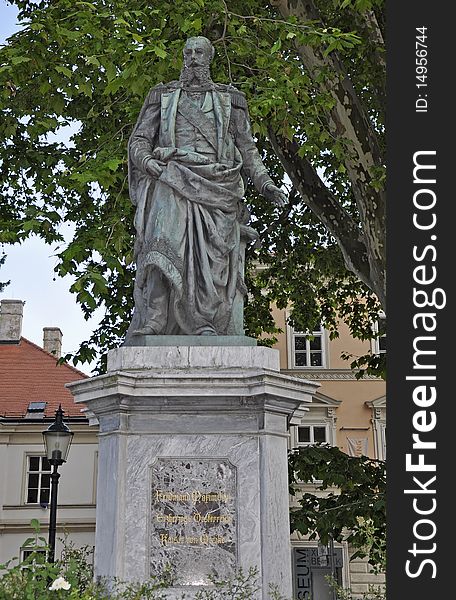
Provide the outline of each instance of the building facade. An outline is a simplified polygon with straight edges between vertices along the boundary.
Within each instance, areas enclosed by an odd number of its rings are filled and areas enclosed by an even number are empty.
[[[65,421],[75,434],[67,462],[58,469],[61,474],[58,499],[59,504],[56,549],[57,556],[62,548],[62,541],[67,537],[77,546],[93,546],[95,523],[97,440],[97,430],[89,426],[88,419],[75,404],[65,384],[88,376],[70,366],[55,364],[61,353],[62,334],[59,328],[43,328],[43,349],[21,336],[23,302],[14,300],[2,300],[0,310],[0,564],[14,557],[24,558],[30,550],[23,542],[33,534],[31,519],[37,519],[41,525],[41,535],[47,539],[49,519],[50,481],[50,466],[45,456],[42,432],[53,422],[56,410],[61,404],[65,415]]]

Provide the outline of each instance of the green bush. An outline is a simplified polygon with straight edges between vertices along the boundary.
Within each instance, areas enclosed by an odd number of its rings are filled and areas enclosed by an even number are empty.
[[[140,583],[111,582],[93,581],[93,572],[92,563],[93,547],[76,548],[71,542],[64,540],[64,550],[60,559],[53,563],[46,562],[47,543],[45,539],[39,535],[39,521],[33,520],[31,524],[36,534],[22,544],[33,551],[22,563],[17,557],[4,564],[0,564],[0,600],[167,600],[166,590],[174,583],[169,575],[159,578],[152,577],[149,581]],[[251,568],[245,573],[241,568],[232,579],[221,581],[213,580],[210,588],[198,590],[194,600],[252,600],[259,589],[257,568]],[[286,600],[271,586],[270,600]],[[189,597],[183,591],[181,599],[184,600]]]
[[[337,600],[354,600],[353,593],[350,589],[345,589],[340,586],[332,577],[326,577],[327,581],[331,588],[335,590]],[[360,600],[386,600],[386,590],[384,586],[369,586],[368,591],[364,592]],[[359,593],[355,596],[359,599]]]

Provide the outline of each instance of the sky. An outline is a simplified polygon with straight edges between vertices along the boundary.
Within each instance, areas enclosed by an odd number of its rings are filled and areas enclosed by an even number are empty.
[[[7,256],[6,261],[0,269],[0,282],[11,280],[9,285],[0,294],[0,299],[19,299],[25,301],[22,332],[22,336],[42,347],[43,327],[59,327],[63,334],[63,353],[75,352],[82,341],[88,339],[102,316],[101,310],[89,321],[85,320],[81,310],[77,304],[75,296],[68,291],[74,279],[68,276],[62,278],[56,275],[53,270],[58,261],[55,256],[56,246],[47,245],[35,236],[21,244],[0,246],[0,253],[4,252]],[[0,0],[0,44],[4,44],[6,39],[18,29],[17,18],[17,9],[5,0]],[[89,375],[94,366],[77,364],[77,368]]]

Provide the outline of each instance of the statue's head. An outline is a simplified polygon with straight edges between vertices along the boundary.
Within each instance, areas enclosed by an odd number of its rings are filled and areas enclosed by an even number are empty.
[[[215,50],[208,38],[201,36],[188,38],[183,49],[184,61],[185,67],[209,67],[210,64],[214,56]]]

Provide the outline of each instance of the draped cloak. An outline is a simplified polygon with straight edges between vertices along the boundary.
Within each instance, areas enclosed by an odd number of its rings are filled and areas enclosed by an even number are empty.
[[[215,129],[207,122],[203,111],[182,94],[180,88],[170,91],[164,86],[162,90],[153,89],[146,100],[129,142],[129,177],[131,199],[136,206],[135,225],[136,231],[135,254],[137,269],[134,294],[135,310],[128,337],[134,330],[145,326],[150,318],[150,290],[148,286],[152,270],[159,270],[170,291],[166,299],[168,316],[164,334],[197,334],[210,326],[219,335],[241,333],[233,331],[232,318],[233,303],[237,293],[244,294],[242,237],[245,248],[246,239],[255,239],[256,233],[242,221],[241,201],[244,191],[243,176],[250,175],[259,188],[270,180],[252,139],[245,104],[233,114],[233,94],[211,90]],[[205,154],[176,147],[176,117],[177,109],[214,150],[211,159]],[[158,179],[154,179],[141,168],[150,158],[157,160],[163,169]],[[236,136],[244,141],[240,149],[236,143]]]

